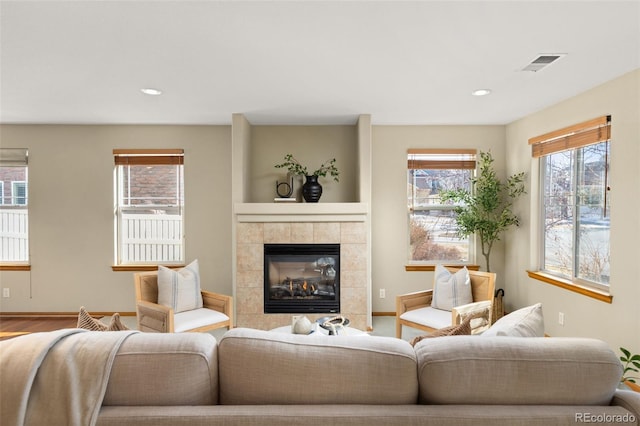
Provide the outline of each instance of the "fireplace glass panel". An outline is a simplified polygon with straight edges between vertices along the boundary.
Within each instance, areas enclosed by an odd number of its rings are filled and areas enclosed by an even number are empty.
[[[267,244],[265,248],[264,264],[265,276],[265,313],[338,313],[340,308],[339,286],[340,254],[340,244]]]

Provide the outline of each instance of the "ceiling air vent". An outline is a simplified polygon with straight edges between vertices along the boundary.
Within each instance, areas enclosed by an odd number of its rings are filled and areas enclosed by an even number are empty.
[[[532,62],[522,69],[522,71],[529,71],[536,72],[541,70],[567,54],[542,54],[532,61]]]

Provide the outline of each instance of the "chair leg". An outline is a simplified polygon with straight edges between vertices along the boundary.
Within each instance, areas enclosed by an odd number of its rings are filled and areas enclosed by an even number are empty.
[[[402,338],[402,325],[396,316],[396,337],[400,339]]]

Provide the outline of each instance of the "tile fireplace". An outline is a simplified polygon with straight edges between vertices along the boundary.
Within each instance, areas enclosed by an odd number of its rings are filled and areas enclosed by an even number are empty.
[[[235,313],[237,326],[261,329],[270,329],[291,324],[292,313],[265,313],[265,262],[264,258],[265,246],[274,245],[334,245],[339,247],[339,270],[334,267],[338,281],[339,311],[335,313],[303,313],[312,321],[328,315],[340,314],[350,319],[351,326],[365,331],[369,325],[370,314],[369,307],[368,248],[367,227],[364,222],[273,222],[257,221],[257,217],[251,216],[252,222],[238,222],[237,227],[236,279],[235,283],[236,309]],[[283,277],[297,278],[299,274],[288,273]],[[291,287],[298,287],[294,281],[288,291],[292,293]],[[318,256],[314,255],[311,262],[317,262]],[[321,261],[318,269],[322,269],[325,262]],[[307,292],[311,288],[307,279]],[[332,275],[327,268],[325,275]],[[300,285],[304,288],[304,279]],[[292,289],[294,293],[301,290]]]

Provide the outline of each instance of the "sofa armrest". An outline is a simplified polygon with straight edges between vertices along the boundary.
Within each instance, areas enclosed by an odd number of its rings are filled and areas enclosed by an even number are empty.
[[[629,390],[616,390],[616,391],[611,402],[611,406],[620,406],[631,412],[635,417],[636,419],[640,419],[640,392],[636,392]]]
[[[173,310],[166,306],[146,301],[138,301],[136,305],[137,311],[138,328],[140,331],[151,332],[171,333],[174,332],[173,314]]]
[[[230,320],[229,329],[231,329],[234,323],[233,312],[233,296],[224,295],[208,291],[202,290],[203,303],[203,307],[221,312],[228,316]]]
[[[430,289],[396,296],[396,316],[400,317],[399,316],[408,311],[421,308],[430,306],[432,300],[433,290]]]
[[[452,325],[459,325],[467,318],[471,316],[476,317],[471,322],[471,326],[472,334],[476,334],[486,330],[491,325],[491,313],[492,301],[483,301],[475,302],[455,307],[452,310]]]

